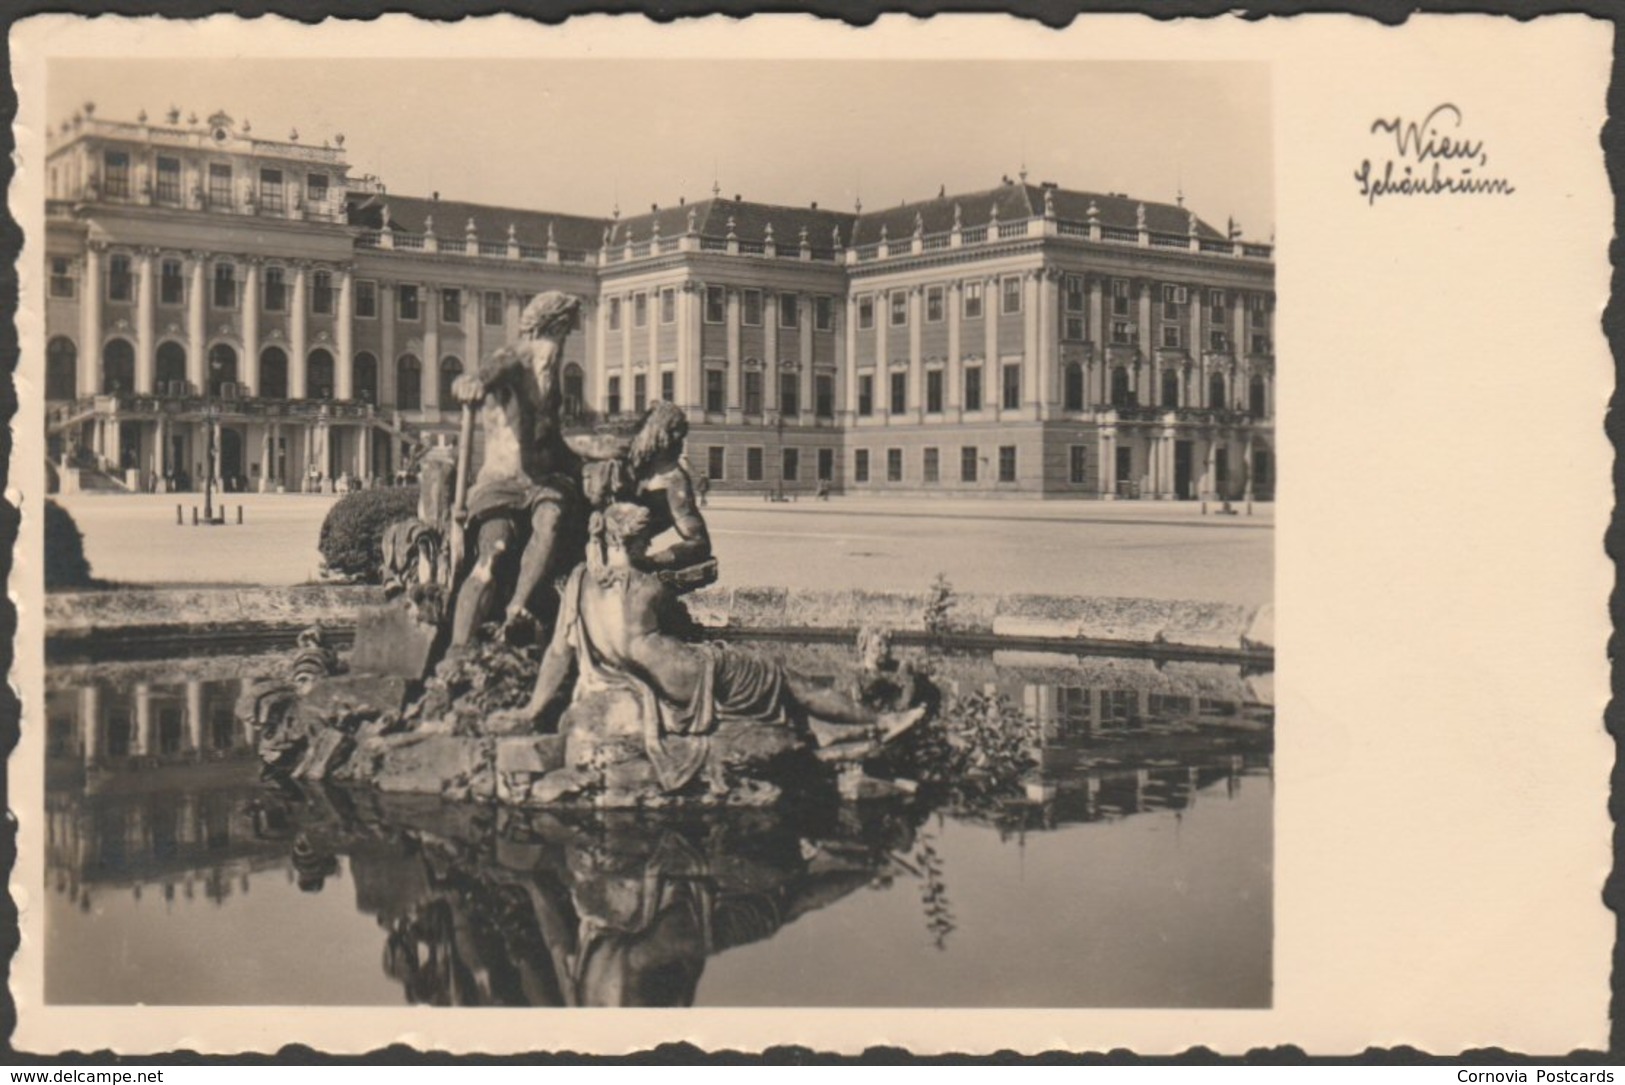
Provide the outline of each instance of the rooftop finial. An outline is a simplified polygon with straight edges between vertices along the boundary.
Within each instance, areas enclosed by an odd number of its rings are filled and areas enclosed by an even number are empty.
[[[838,224],[832,228],[832,239],[834,249],[838,251],[843,248],[842,237]]]
[[[881,225],[880,240],[883,243],[888,240],[888,231],[887,224],[883,222]]]
[[[471,215],[467,220],[465,226],[465,234],[471,235],[475,235],[477,232],[476,224],[474,219]]]
[[[719,198],[721,194],[721,189],[719,180],[714,178],[713,184],[711,190],[713,198]]]
[[[242,134],[247,135],[251,132],[251,124],[249,120],[245,118],[241,125],[241,130]],[[342,146],[342,137],[340,137],[340,142]]]
[[[138,113],[137,119],[139,123],[144,124],[148,121],[148,115],[143,106]]]
[[[1044,191],[1044,216],[1047,218],[1055,218],[1054,190],[1046,188]]]
[[[861,195],[855,199],[855,213],[861,214],[862,210],[862,206]]]
[[[695,208],[689,207],[687,214],[687,232],[692,235],[696,230],[697,216]]]
[[[1091,199],[1087,210],[1087,215],[1088,219],[1091,224],[1098,224],[1099,218],[1099,209],[1094,199]]]
[[[336,147],[343,148],[345,141],[345,137],[343,133],[335,133],[333,140]],[[246,130],[246,121],[245,123],[245,132]]]
[[[549,220],[547,228],[546,240],[548,247],[553,247],[556,245],[554,225],[553,221]]]
[[[727,221],[727,238],[730,240],[735,240],[737,236],[736,233],[736,225],[735,218],[730,215]]]
[[[799,240],[800,246],[804,248],[809,245],[809,234],[807,226],[803,225],[800,229],[799,234]]]
[[[173,124],[179,123],[181,111],[177,106],[172,105],[166,113],[166,118],[168,123]]]
[[[434,234],[434,216],[432,214],[425,216],[424,225],[424,233],[430,235]]]
[[[1145,203],[1139,202],[1136,208],[1136,221],[1137,229],[1144,230],[1147,225],[1147,213]]]
[[[300,137],[296,127],[290,130],[289,139],[290,142],[298,142]]]
[[[923,236],[924,230],[923,216],[921,212],[917,210],[914,219],[914,235],[917,237]]]
[[[765,234],[765,241],[771,243],[774,238],[774,230],[773,225],[770,221],[766,223],[764,234]]]
[[[507,228],[507,239],[510,244],[516,241],[516,227],[514,223],[510,222]],[[551,222],[550,224],[550,231],[551,229]]]
[[[956,201],[954,205],[954,211],[953,226],[956,231],[961,229],[962,225],[962,209],[960,204]]]

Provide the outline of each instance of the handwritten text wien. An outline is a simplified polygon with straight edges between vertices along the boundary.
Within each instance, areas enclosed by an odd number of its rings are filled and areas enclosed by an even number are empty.
[[[1462,131],[1463,114],[1457,106],[1446,102],[1434,108],[1420,122],[1408,122],[1399,117],[1373,121],[1370,133],[1386,133],[1394,138],[1394,153],[1376,163],[1366,158],[1354,175],[1363,197],[1373,206],[1379,197],[1395,196],[1478,195],[1512,195],[1516,190],[1508,178],[1474,174],[1486,166],[1489,158],[1482,139],[1469,139]]]

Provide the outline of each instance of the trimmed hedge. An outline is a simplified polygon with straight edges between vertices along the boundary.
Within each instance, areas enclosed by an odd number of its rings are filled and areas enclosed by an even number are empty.
[[[90,587],[95,583],[88,560],[85,555],[82,535],[70,513],[52,500],[46,500],[44,507],[45,585],[47,590]]]
[[[361,490],[343,496],[332,506],[321,527],[318,546],[323,561],[322,576],[354,583],[380,583],[382,570],[382,539],[385,529],[394,522],[417,517],[419,488],[412,486]]]

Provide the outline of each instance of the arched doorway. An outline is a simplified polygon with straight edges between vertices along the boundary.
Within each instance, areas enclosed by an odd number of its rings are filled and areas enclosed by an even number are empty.
[[[227,343],[217,343],[210,349],[208,357],[208,395],[213,396],[220,396],[229,384],[234,392],[237,381],[238,358],[237,351]]]
[[[1179,373],[1175,370],[1164,370],[1161,377],[1161,405],[1165,408],[1175,408],[1179,407],[1180,389]]]
[[[260,382],[259,395],[263,398],[286,399],[288,395],[288,359],[286,354],[280,347],[268,346],[262,352],[260,358]]]
[[[1228,407],[1226,396],[1226,383],[1223,374],[1215,373],[1210,376],[1209,387],[1208,406],[1213,409],[1224,409]]]
[[[244,441],[241,431],[233,427],[222,426],[219,431],[220,449],[220,482],[222,490],[228,492],[241,492],[246,486],[244,459]]]
[[[1111,376],[1111,404],[1117,407],[1128,406],[1130,402],[1129,377],[1127,370],[1123,367],[1119,366],[1113,368]]]
[[[439,403],[442,409],[455,409],[456,402],[452,389],[453,384],[463,371],[462,362],[455,356],[447,356],[441,362],[439,372]]]
[[[71,400],[77,396],[77,349],[72,341],[64,337],[56,337],[49,342],[47,352],[46,396],[47,400]]]
[[[1264,377],[1254,374],[1249,381],[1249,413],[1255,418],[1263,418],[1266,413],[1266,387]]]
[[[105,394],[130,393],[134,390],[134,373],[135,353],[132,344],[127,340],[115,338],[107,342],[103,349],[103,377],[101,391]]]
[[[412,354],[404,354],[397,361],[397,405],[400,409],[411,410],[420,409],[422,404],[422,366],[418,358]]]
[[[174,386],[183,385],[186,380],[186,350],[179,342],[167,341],[159,344],[156,355],[156,379],[160,394],[172,394],[177,390]]]
[[[563,379],[564,413],[566,417],[578,417],[584,412],[584,374],[580,366],[570,362],[564,369]]]
[[[356,354],[353,363],[353,394],[355,399],[375,405],[378,401],[378,366],[376,357],[367,351]]]
[[[335,383],[335,366],[332,354],[324,348],[318,348],[308,354],[306,395],[306,399],[322,399],[333,398]]]

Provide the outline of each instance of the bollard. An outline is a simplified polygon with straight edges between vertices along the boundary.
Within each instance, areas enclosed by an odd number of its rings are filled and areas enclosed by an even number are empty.
[[[192,506],[192,526],[198,526],[199,522],[199,516],[197,506]]]
[[[176,520],[177,526],[183,526],[184,524],[183,506],[178,503],[176,507]]]
[[[237,517],[236,521],[238,525],[242,525],[244,521],[244,513],[243,506],[239,504],[237,507]]]

